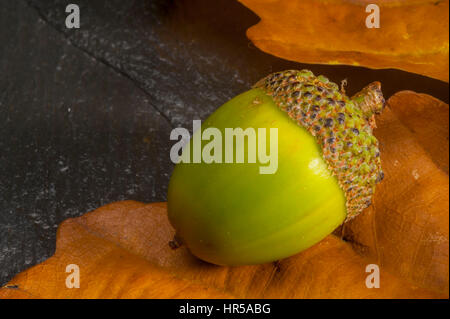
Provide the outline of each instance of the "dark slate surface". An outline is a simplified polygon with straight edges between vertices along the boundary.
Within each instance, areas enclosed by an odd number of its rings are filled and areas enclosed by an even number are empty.
[[[169,160],[169,146],[170,123],[151,105],[151,96],[138,87],[130,80],[68,43],[60,33],[38,18],[36,11],[20,2],[5,1],[0,11],[1,30],[8,29],[8,35],[1,31],[0,80],[0,283],[4,283],[18,272],[50,256],[55,248],[55,231],[58,224],[66,218],[78,216],[101,205],[117,200],[132,199],[151,201],[164,201],[169,176],[172,166]]]
[[[430,94],[448,102],[448,84],[396,70],[369,70],[357,67],[305,65],[282,60],[259,51],[245,38],[245,30],[259,19],[236,1],[229,0],[90,1],[34,0],[0,0],[0,284],[4,284],[17,273],[51,256],[54,250],[56,226],[64,219],[76,216],[112,201],[131,199],[149,202],[165,200],[168,181],[173,165],[169,162],[170,130],[176,126],[191,127],[192,119],[202,119],[227,100],[250,87],[257,80],[270,72],[292,68],[309,68],[317,74],[324,74],[337,82],[347,77],[349,84],[347,91],[351,94],[373,80],[380,80],[387,98],[398,90],[409,89]],[[76,2],[81,7],[81,29],[65,30],[65,5]]]

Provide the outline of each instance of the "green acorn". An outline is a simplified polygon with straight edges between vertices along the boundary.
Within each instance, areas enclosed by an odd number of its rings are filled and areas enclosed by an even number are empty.
[[[261,80],[250,90],[234,98],[215,111],[203,124],[183,150],[180,163],[175,166],[168,190],[168,217],[177,233],[175,241],[185,244],[193,254],[203,260],[220,265],[236,265],[264,263],[291,256],[319,242],[346,220],[353,218],[370,205],[376,184],[383,179],[378,142],[372,132],[375,125],[374,115],[381,112],[385,104],[379,82],[374,82],[349,99],[343,90],[323,76],[316,76],[309,70],[289,70],[272,74]],[[255,132],[255,138],[250,135],[239,142],[237,137],[225,138],[232,128],[239,128],[248,133]],[[248,150],[247,157],[244,161],[237,154],[238,148]],[[277,163],[269,163],[267,155],[271,152],[275,153]],[[205,160],[199,161],[195,154],[200,147]],[[249,150],[254,150],[253,143],[257,143],[258,159]],[[268,134],[276,129],[277,134]]]

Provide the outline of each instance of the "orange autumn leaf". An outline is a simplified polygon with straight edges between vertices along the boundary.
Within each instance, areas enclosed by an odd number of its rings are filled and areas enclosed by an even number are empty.
[[[410,285],[388,274],[383,274],[383,285],[378,289],[367,289],[365,283],[367,261],[358,256],[347,244],[332,235],[305,252],[279,262],[257,266],[221,267],[205,263],[195,258],[183,247],[173,250],[168,245],[174,234],[166,217],[165,203],[144,205],[134,202],[120,202],[105,206],[84,216],[66,221],[61,226],[58,233],[57,252],[49,260],[20,274],[0,290],[0,297],[59,298],[222,298],[232,296],[240,298],[307,298],[324,297],[345,298],[436,297],[440,296]],[[66,284],[66,267],[71,263],[80,267],[80,288],[67,289]]]
[[[403,125],[407,127],[417,141],[429,155],[434,163],[441,169],[448,174],[449,170],[449,105],[437,99],[426,94],[419,94],[409,91],[401,91],[394,95],[389,100],[389,106]]]
[[[121,247],[120,241],[110,240],[107,233],[98,232],[95,223],[91,227],[89,223],[98,221],[98,217],[109,213],[113,216],[118,209],[124,215],[140,207],[144,207],[144,204],[133,202],[124,202],[105,206],[85,216],[64,221],[58,230],[56,254],[47,261],[20,274],[0,291],[0,298],[138,298],[230,298],[230,295],[191,281],[184,280],[173,274],[163,270],[130,251]],[[80,288],[67,289],[66,280],[69,275],[66,271],[67,265],[78,265],[80,273]],[[104,231],[109,227],[113,227],[116,222],[123,222],[122,216],[115,216],[117,220],[111,220],[109,216],[103,216],[100,223],[106,227]],[[119,231],[116,235],[127,237],[135,234],[121,234]]]
[[[377,259],[379,263],[394,274],[425,287],[448,294],[449,288],[449,188],[448,165],[449,134],[448,127],[449,106],[433,97],[408,91],[402,91],[388,99],[388,108],[377,122],[378,126],[374,133],[379,138],[385,179],[377,188],[373,201],[373,205],[357,218],[345,225],[343,233],[346,240],[351,241],[359,252]]]
[[[395,95],[385,112],[377,120],[378,128],[375,132],[381,143],[383,167],[386,173],[385,181],[378,186],[373,206],[344,227],[344,237],[349,243],[331,235],[306,251],[278,262],[253,266],[225,267],[208,264],[193,257],[184,246],[172,250],[168,244],[175,232],[168,222],[165,203],[146,204],[129,201],[114,203],[62,223],[58,230],[56,251],[54,256],[18,275],[0,290],[0,298],[268,298],[448,298],[448,175],[434,164],[432,153],[424,150],[425,141],[419,141],[411,130],[416,125],[414,120],[408,129],[392,111],[397,109]],[[367,264],[379,264],[381,273],[380,288],[366,288]],[[66,266],[74,263],[80,268],[80,288],[66,288]],[[409,96],[403,101],[428,103],[432,99],[413,93],[400,92]]]
[[[448,82],[449,78],[449,1],[415,0],[384,0],[376,2],[380,10],[380,28],[366,28],[366,19],[372,12],[366,12],[366,6],[373,2],[366,0],[238,0],[258,15],[262,21],[248,29],[247,35],[254,44],[263,51],[285,59],[305,63],[336,64],[357,65],[376,69],[385,68],[395,68],[428,76]]]

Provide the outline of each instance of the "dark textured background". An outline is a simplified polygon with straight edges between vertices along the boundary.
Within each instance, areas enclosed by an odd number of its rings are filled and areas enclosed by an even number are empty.
[[[204,0],[74,1],[0,0],[0,285],[5,283],[17,273],[51,256],[54,250],[57,225],[66,218],[78,216],[99,206],[113,201],[131,199],[148,202],[165,200],[168,182],[172,168],[169,158],[169,151],[172,143],[169,139],[170,130],[177,126],[192,127],[192,119],[203,119],[224,102],[248,88],[260,78],[271,72],[291,68],[308,68],[317,74],[323,74],[336,82],[348,78],[347,93],[352,94],[373,80],[381,80],[386,98],[400,90],[409,89],[430,94],[448,102],[448,84],[398,70],[371,70],[356,67],[305,65],[282,60],[263,53],[253,46],[245,36],[245,30],[258,21],[258,17],[234,0]],[[65,30],[65,8],[68,3],[77,3],[81,10],[81,29]]]

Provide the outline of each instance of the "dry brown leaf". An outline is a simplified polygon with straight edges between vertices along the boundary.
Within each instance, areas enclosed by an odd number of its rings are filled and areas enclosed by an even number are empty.
[[[333,236],[328,237],[317,245],[303,253],[276,263],[254,266],[232,267],[220,267],[205,263],[195,258],[183,247],[173,250],[169,248],[168,243],[175,233],[167,221],[165,203],[144,205],[136,202],[120,202],[105,206],[81,217],[64,222],[59,229],[56,254],[47,261],[20,274],[7,285],[15,288],[1,288],[0,297],[63,298],[222,298],[232,296],[243,298],[416,298],[439,297],[439,295],[410,285],[386,273],[382,273],[382,286],[378,289],[368,289],[365,285],[365,268],[369,261],[361,258],[344,242]],[[68,275],[65,271],[68,264],[77,264],[80,268],[81,280],[79,289],[66,289],[65,280]]]
[[[118,223],[124,222],[123,218],[138,207],[145,207],[143,203],[129,202],[122,202],[103,207],[83,217],[66,220],[58,229],[56,254],[47,261],[20,274],[0,291],[0,297],[23,298],[169,298],[230,298],[230,295],[191,281],[182,279],[173,274],[163,270],[139,256],[121,247],[119,240],[114,240],[106,233],[99,232],[95,224],[90,227],[91,222],[98,222],[98,217],[105,215],[100,223],[105,226],[104,231]],[[66,271],[66,267],[71,264],[78,265],[80,270],[80,288],[74,288],[70,289],[66,287],[66,278],[70,275]],[[116,211],[121,212],[122,216],[115,215],[115,220],[110,219],[110,212],[113,216]],[[117,232],[116,235],[126,239],[129,234]],[[147,227],[154,226],[147,223]]]
[[[382,163],[386,178],[377,188],[372,207],[344,226],[344,238],[352,242],[360,253],[374,258],[389,271],[420,286],[440,291],[447,294],[449,290],[449,177],[441,168],[448,168],[448,105],[424,94],[403,91],[396,94],[388,100],[388,107],[377,121],[379,128],[374,131],[381,143]],[[394,112],[401,116],[400,122]],[[439,153],[446,149],[446,154]],[[409,128],[405,127],[402,123],[406,123]]]
[[[410,91],[401,91],[389,98],[389,107],[396,115],[403,125],[409,129],[417,141],[429,154],[434,163],[441,169],[448,174],[449,170],[449,105],[433,97],[426,94],[420,94]]]
[[[415,135],[399,121],[389,107],[377,121],[378,127],[375,133],[380,140],[385,180],[378,186],[373,206],[344,227],[344,236],[352,243],[346,243],[333,234],[304,252],[278,262],[255,266],[221,267],[202,262],[191,255],[184,246],[174,250],[167,244],[173,237],[174,231],[167,220],[166,203],[145,204],[129,201],[110,204],[78,218],[66,220],[58,229],[56,254],[50,259],[18,275],[0,290],[0,298],[253,298],[448,298],[448,175],[436,166],[430,154],[420,145],[427,145],[427,141],[418,142]],[[366,266],[372,262],[381,266],[381,287],[370,289],[366,287]],[[70,264],[78,264],[81,274],[80,288],[67,289],[65,283],[68,274],[65,267]],[[409,93],[406,100],[414,104],[425,96]]]
[[[365,22],[368,14],[364,8],[373,1],[359,0],[238,0],[260,17],[261,21],[247,31],[247,35],[254,44],[263,51],[285,59],[306,63],[358,65],[373,68],[395,68],[428,76],[448,82],[449,78],[449,43],[449,2],[433,0],[383,0],[375,2],[380,6],[380,28],[367,28]]]

